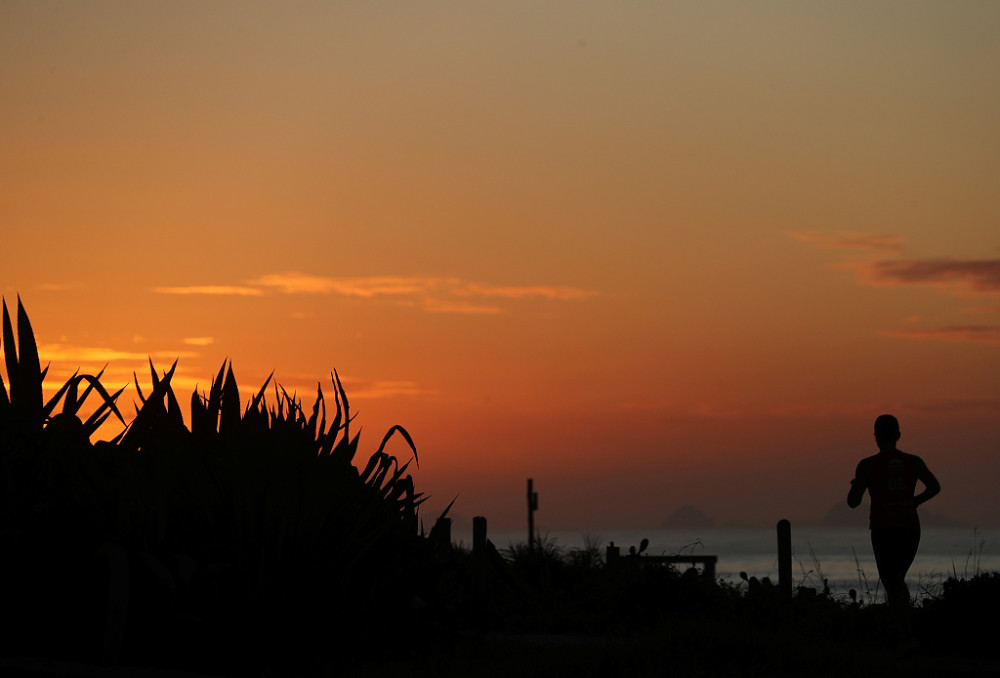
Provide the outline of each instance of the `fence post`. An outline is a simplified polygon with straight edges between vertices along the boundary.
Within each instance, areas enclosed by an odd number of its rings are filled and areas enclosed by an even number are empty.
[[[792,595],[791,536],[791,528],[790,521],[786,519],[781,519],[777,524],[778,559],[779,589],[783,597],[790,599]]]
[[[605,561],[608,568],[613,568],[618,565],[620,556],[620,547],[616,546],[612,540],[606,548],[606,557]]]
[[[446,551],[450,550],[452,545],[451,534],[452,519],[448,517],[439,517],[430,532],[429,539],[436,549],[442,551]]]
[[[538,493],[533,491],[533,479],[529,478],[527,482],[528,524],[528,544],[529,548],[534,548],[535,544],[534,529],[534,513],[538,507]]]
[[[481,605],[485,599],[487,587],[488,560],[487,545],[487,519],[482,516],[474,516],[473,521],[473,542],[472,546],[473,564],[473,598],[477,605]]]
[[[487,519],[482,516],[477,516],[473,518],[473,554],[474,558],[479,559],[485,557],[486,553],[487,531]]]

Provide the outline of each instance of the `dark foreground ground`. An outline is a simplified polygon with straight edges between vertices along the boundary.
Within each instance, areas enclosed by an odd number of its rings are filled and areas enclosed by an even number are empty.
[[[540,632],[518,633],[507,630],[482,634],[450,631],[421,645],[401,652],[388,649],[399,646],[397,638],[384,638],[370,645],[363,656],[324,659],[319,661],[262,667],[254,675],[363,678],[442,678],[473,676],[477,678],[651,676],[722,676],[939,677],[1000,676],[1000,661],[994,649],[996,624],[992,619],[976,624],[971,616],[964,619],[948,619],[933,608],[916,610],[915,619],[920,645],[914,652],[902,652],[893,638],[885,607],[878,605],[853,610],[841,605],[804,611],[798,602],[778,618],[737,614],[730,618],[673,619],[647,630],[630,627],[600,634]],[[198,676],[248,675],[244,672],[201,672],[127,666],[104,667],[85,663],[21,657],[0,658],[0,676],[15,678],[127,678],[194,678]]]

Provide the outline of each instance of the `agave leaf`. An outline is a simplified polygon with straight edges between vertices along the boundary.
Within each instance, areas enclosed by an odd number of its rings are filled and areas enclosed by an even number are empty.
[[[230,363],[222,390],[219,430],[221,435],[231,434],[237,430],[241,419],[240,401],[238,388],[232,368],[232,364]]]
[[[109,410],[105,410],[102,415],[99,411],[95,411],[83,425],[84,431],[89,438],[113,413]]]
[[[140,385],[138,381],[137,374],[133,372],[134,383],[136,391],[141,403],[145,404],[146,399],[142,392]]]
[[[117,408],[115,402],[120,395],[125,391],[124,387],[110,396],[105,395],[104,401],[87,420],[84,424],[84,428],[88,436],[97,430],[112,413],[116,415],[121,422],[125,424],[124,420]]]
[[[131,425],[124,431],[119,444],[126,446],[138,447],[144,444],[144,440],[137,440],[140,436],[149,435],[148,428],[153,425],[160,412],[166,411],[163,403],[166,393],[170,388],[170,383],[177,366],[177,359],[172,366],[159,380],[156,387],[151,391],[148,398],[144,401],[142,409],[137,408],[136,415]]]
[[[396,459],[389,455],[383,453],[381,461],[373,477],[368,482],[369,485],[377,490],[381,491],[387,475],[391,467],[396,463]]]
[[[150,370],[152,387],[155,391],[159,385],[159,379],[157,374],[153,363],[150,356],[148,359]]]
[[[88,380],[88,385],[84,392],[80,397],[79,400],[81,404],[87,399],[95,387],[95,383],[99,384],[102,377],[107,367],[107,363],[96,375],[93,375],[93,380]]]
[[[129,423],[123,431],[109,441],[111,445],[116,446],[120,444],[131,427],[131,423]]]
[[[101,396],[102,403],[98,411],[102,409],[107,408],[116,416],[123,425],[127,424],[117,407],[116,402],[127,387],[123,387],[113,394],[109,394],[103,385],[99,382],[99,376],[88,375],[84,374],[77,377],[77,381],[86,381],[89,385],[80,401],[81,406],[89,392],[95,391]]]
[[[42,413],[44,418],[47,420],[60,400],[77,378],[79,371],[77,370],[72,377],[63,384],[56,393],[43,407]]]
[[[65,399],[63,403],[63,412],[75,416],[80,406],[80,402],[78,402],[78,381],[75,377],[69,381],[70,386],[66,393]]]
[[[343,418],[344,436],[345,438],[349,438],[349,426],[351,419],[349,412],[349,404],[346,392],[335,368],[333,374],[335,384],[341,401],[343,405],[344,414]]]
[[[439,519],[445,518],[457,500],[459,495],[456,495],[455,497],[442,512],[439,516]]]
[[[166,394],[167,400],[167,411],[169,418],[177,424],[183,425],[183,418],[179,404],[172,388],[168,386]]]
[[[336,372],[331,372],[331,378],[335,386],[334,393],[334,399],[336,407],[336,410],[333,422],[332,422],[329,430],[332,438],[334,437],[339,430],[342,418],[342,412],[340,391],[336,386],[337,381]]]
[[[41,413],[43,404],[42,387],[42,375],[36,343],[30,322],[19,296],[18,299],[18,346],[20,354],[18,358],[18,390],[24,400],[24,406],[29,417],[29,421],[36,421],[40,427],[42,421]]]
[[[222,402],[222,391],[227,364],[229,360],[224,360],[217,375],[213,380],[209,392],[209,397],[207,405],[208,416],[211,418],[211,429],[217,432],[218,419],[221,412]]]
[[[397,465],[397,467],[389,481],[382,487],[381,494],[383,498],[392,498],[394,499],[400,495],[396,491],[404,481],[403,476],[409,465],[409,462],[401,467]],[[412,480],[410,484],[412,490]]]
[[[383,452],[384,449],[389,440],[395,433],[398,433],[402,436],[409,446],[414,455],[414,459],[419,469],[419,460],[418,460],[416,447],[409,433],[401,425],[394,425],[385,435],[378,449],[379,453]]]
[[[4,413],[9,406],[10,402],[5,383],[1,373],[0,375],[0,416]]]
[[[2,300],[3,312],[3,339],[2,343],[5,348],[5,359],[7,375],[10,382],[10,401],[15,402],[17,386],[18,359],[12,323],[5,299]]]
[[[307,422],[306,427],[309,431],[311,439],[315,441],[317,434],[317,426],[320,406],[323,401],[323,394],[320,386],[318,383],[317,392],[317,397],[312,409],[312,413]]]
[[[266,389],[272,378],[275,373],[272,371],[258,392],[253,399],[249,409],[256,409],[263,400],[265,395]]]
[[[350,439],[343,437],[337,445],[331,452],[331,456],[334,456],[342,460],[344,464],[350,465],[356,455],[359,444],[360,434],[356,434],[354,438]]]
[[[405,497],[412,501],[416,493],[411,475],[398,480],[390,484],[387,491],[383,497],[391,501],[398,501],[401,497]]]
[[[370,458],[364,470],[361,474],[362,481],[367,483],[368,479],[378,466],[382,464],[383,458],[387,458],[388,456],[381,452],[375,452]]]
[[[191,432],[197,435],[205,435],[211,428],[211,423],[203,396],[199,394],[196,388],[191,397]]]

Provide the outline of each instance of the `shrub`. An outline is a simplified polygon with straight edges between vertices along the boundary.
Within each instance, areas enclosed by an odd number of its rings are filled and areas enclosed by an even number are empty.
[[[333,414],[328,423],[327,401],[320,386],[311,409],[275,383],[271,400],[266,398],[270,377],[244,409],[231,365],[223,364],[207,392],[191,395],[191,428],[185,426],[171,383],[177,363],[160,375],[150,362],[150,386],[144,391],[136,377],[139,400],[134,419],[115,440],[91,444],[90,437],[109,415],[124,420],[115,402],[123,391],[108,393],[97,375],[75,375],[46,403],[41,390],[47,371],[41,369],[30,321],[18,300],[17,342],[5,301],[3,307],[3,343],[9,392],[0,378],[0,481],[4,490],[0,520],[9,554],[2,573],[9,602],[2,612],[5,649],[97,660],[247,669],[296,657],[355,657],[368,641],[413,623],[414,600],[431,584],[431,552],[419,530],[418,508],[425,498],[415,490],[409,467],[385,450],[392,437],[402,437],[417,463],[416,447],[404,427],[393,426],[362,468],[353,464],[359,445],[346,393],[336,372],[331,373]],[[87,420],[80,419],[84,401],[95,394],[100,401]]]

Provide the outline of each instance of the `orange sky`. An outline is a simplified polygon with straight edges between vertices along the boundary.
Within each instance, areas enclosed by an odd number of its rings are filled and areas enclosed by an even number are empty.
[[[280,383],[308,393],[336,367],[373,450],[392,423],[408,427],[422,456],[416,487],[432,494],[427,519],[459,493],[454,511],[463,520],[482,513],[501,526],[523,523],[524,480],[532,475],[542,498],[537,522],[547,528],[652,527],[689,502],[723,523],[815,519],[843,500],[857,459],[872,452],[871,421],[886,410],[901,417],[904,449],[923,455],[945,488],[930,508],[976,524],[1000,524],[994,481],[1000,474],[1000,124],[1000,4],[991,2],[827,3],[535,2],[16,2],[0,0],[0,217],[4,264],[0,287],[10,306],[22,295],[55,383],[77,369],[107,368],[107,385],[121,387],[150,356],[165,369],[177,356],[180,391],[206,384],[228,356],[243,387],[256,388],[273,368]]]

